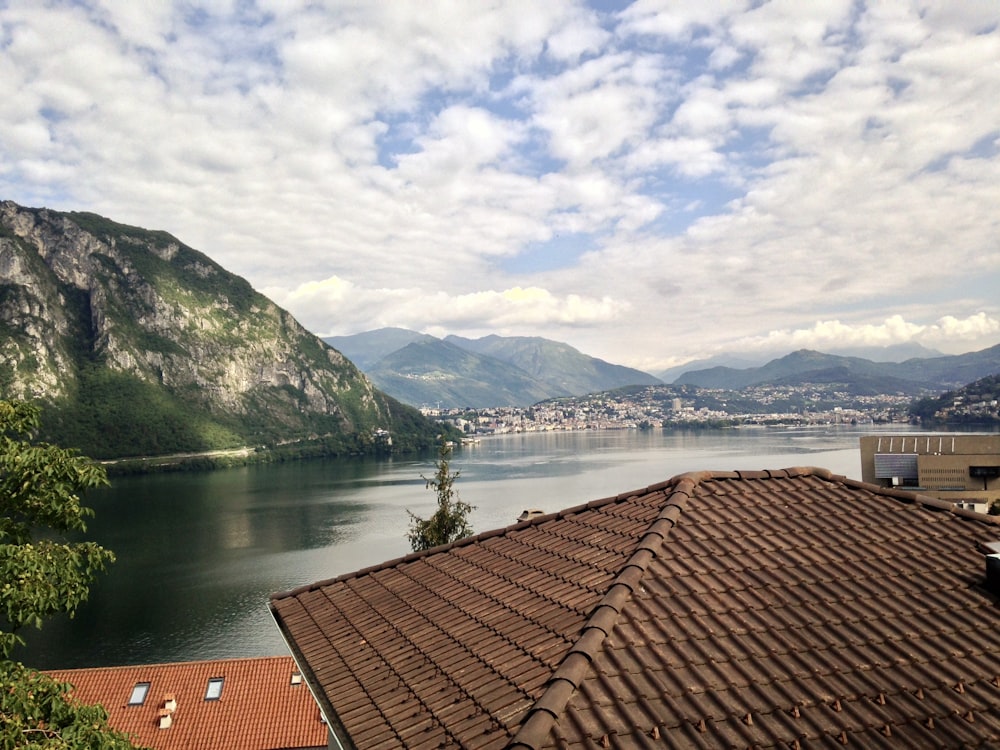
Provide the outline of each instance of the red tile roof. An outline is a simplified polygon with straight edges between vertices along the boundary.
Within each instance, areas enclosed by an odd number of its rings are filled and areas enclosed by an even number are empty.
[[[947,503],[837,477],[822,469],[792,469],[770,472],[700,473],[570,509],[272,597],[272,612],[345,747],[591,748],[596,747],[790,747],[846,744],[856,747],[951,747],[1000,742],[1000,610],[997,598],[983,589],[984,557],[977,545],[1000,539],[996,519],[950,509]]]
[[[292,685],[292,675],[299,672],[292,658],[285,656],[150,665],[47,671],[57,680],[74,684],[74,697],[86,703],[100,703],[108,710],[110,726],[131,733],[139,744],[160,750],[216,749],[221,750],[272,750],[292,748],[326,748],[328,733],[306,683]],[[177,701],[169,729],[160,729],[160,713],[169,695]],[[128,705],[134,686],[143,682],[149,682],[149,690],[142,705]],[[216,700],[205,700],[208,681],[213,678],[224,678],[221,696]]]

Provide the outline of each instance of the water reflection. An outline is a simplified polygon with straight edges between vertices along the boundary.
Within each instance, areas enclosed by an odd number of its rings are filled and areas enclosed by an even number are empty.
[[[119,560],[97,586],[76,619],[47,623],[43,632],[27,632],[30,648],[16,656],[35,667],[46,668],[141,663],[284,653],[284,646],[265,606],[270,593],[329,578],[406,554],[407,509],[426,517],[433,511],[436,496],[425,489],[421,474],[433,475],[434,454],[412,459],[323,461],[242,468],[203,474],[118,478],[110,489],[89,495],[86,501],[97,510],[87,535],[116,552]],[[844,428],[674,433],[625,431],[515,435],[486,439],[455,454],[452,466],[462,473],[456,486],[463,499],[477,507],[471,519],[478,532],[511,524],[525,507],[550,511],[654,484],[684,471],[777,468],[811,464],[859,477],[858,436],[870,430]]]

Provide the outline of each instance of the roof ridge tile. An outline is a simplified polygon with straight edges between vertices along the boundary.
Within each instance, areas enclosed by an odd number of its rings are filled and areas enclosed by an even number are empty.
[[[507,536],[512,532],[539,525],[552,520],[574,515],[611,504],[623,502],[635,497],[651,493],[649,488],[631,491],[587,502],[555,512],[534,517],[497,529],[493,529],[440,546],[411,553],[361,569],[271,594],[268,600],[278,600],[293,597],[334,584],[369,575],[383,570],[390,569],[451,549],[477,544],[495,538]],[[655,484],[656,492],[674,485],[673,479]],[[706,474],[711,472],[700,472]]]
[[[704,471],[684,474],[641,491],[622,493],[615,500],[624,500],[645,494],[663,493],[664,500],[659,514],[649,525],[628,559],[610,584],[605,595],[591,613],[574,644],[563,658],[542,694],[528,711],[525,720],[508,744],[508,748],[536,748],[547,735],[590,667],[594,657],[613,628],[623,608],[640,583],[649,565],[659,552],[668,532],[675,527],[695,488],[704,480],[716,477],[720,473]]]

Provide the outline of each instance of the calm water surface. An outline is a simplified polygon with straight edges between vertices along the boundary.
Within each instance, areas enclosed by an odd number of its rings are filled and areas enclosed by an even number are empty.
[[[287,652],[267,609],[268,594],[333,577],[406,554],[407,509],[426,518],[437,500],[420,477],[434,475],[434,454],[423,457],[316,461],[179,475],[116,478],[111,488],[88,494],[85,502],[96,510],[87,536],[116,552],[119,561],[101,578],[76,618],[48,622],[42,631],[26,631],[29,647],[16,656],[36,668],[65,668],[281,654]],[[860,479],[859,437],[874,429],[846,427],[838,428],[755,429],[681,433],[617,431],[512,435],[487,438],[454,454],[452,468],[462,473],[455,486],[462,498],[476,507],[471,520],[477,532],[507,526],[527,507],[549,512],[656,483],[686,471],[818,466]]]

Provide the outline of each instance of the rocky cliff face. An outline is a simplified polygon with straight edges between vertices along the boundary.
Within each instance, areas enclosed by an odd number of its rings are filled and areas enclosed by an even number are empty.
[[[95,383],[128,383],[126,391],[166,397],[181,411],[193,409],[225,426],[230,439],[286,441],[324,430],[348,435],[392,428],[400,407],[375,389],[350,361],[301,327],[289,314],[252,289],[247,282],[165,233],[121,225],[95,215],[24,208],[8,201],[0,203],[0,391],[3,398],[41,399],[59,411],[95,399]],[[142,418],[141,405],[130,410],[134,418]],[[419,415],[405,414],[407,421],[418,425]],[[100,394],[98,400],[116,399],[114,394]]]

